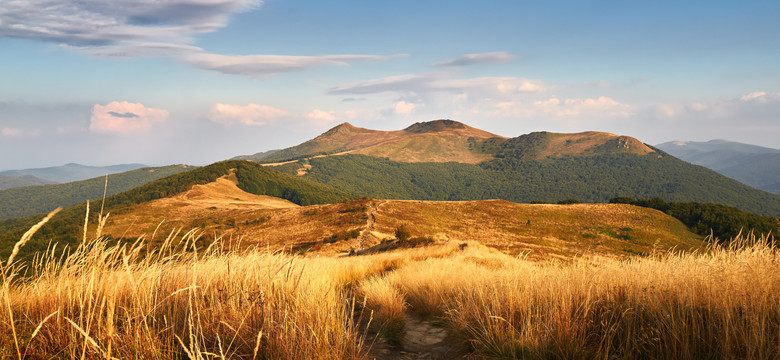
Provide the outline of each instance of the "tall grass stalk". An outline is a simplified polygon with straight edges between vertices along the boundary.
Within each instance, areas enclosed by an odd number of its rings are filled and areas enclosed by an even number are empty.
[[[303,358],[340,359],[361,358],[360,338],[347,303],[346,286],[336,274],[344,273],[337,263],[322,261],[303,262],[289,255],[252,250],[227,251],[218,245],[198,250],[199,231],[191,231],[179,236],[170,236],[160,250],[141,256],[144,243],[110,245],[106,239],[94,239],[83,244],[63,258],[54,257],[54,251],[47,252],[32,264],[34,277],[11,281],[11,276],[4,279],[3,297],[8,311],[4,316],[0,339],[4,349],[16,349],[16,357],[47,358],[53,356],[72,358],[145,358],[156,359],[179,358]],[[21,314],[24,321],[14,322],[14,313]]]
[[[716,245],[702,253],[670,253],[628,258],[590,257],[564,262],[534,262],[521,257],[512,257],[472,242],[463,250],[455,243],[356,257],[303,257],[265,250],[228,248],[220,238],[206,247],[198,229],[171,232],[159,247],[149,247],[144,237],[131,242],[115,242],[99,237],[87,238],[74,249],[63,251],[54,246],[24,266],[9,258],[2,272],[2,302],[6,310],[0,313],[0,356],[12,358],[124,359],[133,358],[160,359],[366,359],[360,316],[380,326],[398,324],[394,334],[399,342],[408,316],[437,317],[477,353],[506,358],[567,359],[643,358],[771,359],[780,357],[780,265],[777,248],[767,238],[743,237],[726,246]],[[20,239],[20,248],[33,232]]]

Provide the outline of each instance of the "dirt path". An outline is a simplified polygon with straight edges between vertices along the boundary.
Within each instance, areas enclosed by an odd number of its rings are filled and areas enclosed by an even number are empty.
[[[461,341],[451,334],[443,327],[433,325],[431,322],[414,315],[408,315],[402,340],[399,346],[390,345],[380,337],[375,340],[368,352],[368,358],[376,360],[389,360],[393,359],[410,360],[441,360],[472,359],[476,358]]]
[[[369,239],[375,229],[376,218],[375,213],[378,209],[384,202],[382,202],[375,207],[372,203],[368,204],[366,212],[367,219],[365,228],[356,242],[356,251],[364,250],[364,246]]]
[[[391,345],[375,332],[370,333],[367,348],[369,359],[384,360],[398,359],[403,360],[417,360],[428,359],[432,360],[447,359],[476,359],[462,342],[443,327],[419,316],[411,312],[407,312],[403,336],[400,345]],[[367,216],[366,228],[358,239],[359,249],[363,250],[364,241],[368,240],[375,228],[376,220],[375,212],[387,202],[383,201],[375,205],[369,204],[366,212]]]

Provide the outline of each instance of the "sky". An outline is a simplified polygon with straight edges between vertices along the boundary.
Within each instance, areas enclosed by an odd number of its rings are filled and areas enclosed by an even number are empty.
[[[650,145],[675,140],[705,141],[718,138],[780,149],[780,5],[778,1],[541,1],[535,0],[449,1],[149,0],[0,0],[0,170],[53,166],[74,162],[91,166],[126,163],[202,165],[236,156],[297,145],[343,122],[370,129],[398,130],[420,121],[451,119],[511,138],[534,131],[575,132],[594,130],[632,136]]]

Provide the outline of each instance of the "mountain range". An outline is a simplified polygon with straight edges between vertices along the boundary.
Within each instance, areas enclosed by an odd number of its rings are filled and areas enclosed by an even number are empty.
[[[39,178],[31,175],[0,175],[0,190],[2,190],[17,187],[37,185],[43,185],[56,183],[56,182]]]
[[[20,218],[50,211],[58,207],[67,207],[82,203],[88,200],[96,200],[101,198],[105,192],[108,197],[137,187],[152,181],[170,176],[174,174],[192,169],[192,167],[185,165],[170,165],[161,167],[146,167],[109,175],[107,184],[105,174],[89,179],[63,183],[16,187],[0,190],[0,219]]]
[[[446,202],[359,199],[347,200],[352,196],[298,176],[285,174],[252,162],[235,160],[221,162],[172,175],[106,198],[104,213],[110,213],[102,233],[111,239],[144,237],[149,246],[158,246],[165,238],[181,229],[200,229],[199,243],[205,247],[219,235],[245,244],[299,251],[348,252],[356,241],[366,247],[377,245],[391,239],[396,228],[404,224],[419,241],[465,240],[478,241],[514,254],[522,252],[533,257],[569,257],[594,251],[615,256],[627,256],[674,248],[699,249],[704,245],[699,237],[671,216],[655,210],[623,204],[530,205],[498,200]],[[26,258],[48,248],[50,240],[59,242],[58,251],[81,242],[86,206],[81,204],[64,210],[42,228],[19,255]],[[17,238],[41,218],[37,216],[20,219],[0,220],[0,257],[7,258]],[[91,230],[96,227],[98,210],[94,206],[89,215]],[[240,246],[229,240],[227,246]]]
[[[61,166],[40,168],[35,168],[16,170],[9,170],[0,172],[0,175],[21,176],[30,176],[56,183],[63,183],[76,181],[118,173],[142,168],[148,166],[141,164],[124,164],[105,166],[90,166],[73,163],[69,163]],[[39,185],[31,183],[29,185]]]
[[[719,173],[759,189],[780,195],[780,150],[724,140],[712,140],[705,142],[683,141],[674,141],[656,145],[660,149],[683,160],[709,168]]]
[[[625,241],[612,250],[646,251],[630,244],[641,221],[622,229],[618,223],[632,219],[649,219],[659,212],[639,212],[633,204],[661,210],[667,217],[659,220],[670,230],[677,217],[700,235],[713,224],[728,224],[724,234],[732,234],[743,228],[777,229],[780,212],[780,196],[752,188],[701,166],[690,164],[633,138],[600,132],[566,133],[536,132],[511,138],[495,135],[449,119],[414,124],[400,131],[378,131],[342,124],[303,144],[259,155],[252,160],[228,160],[192,170],[185,166],[139,169],[125,173],[128,181],[109,180],[110,189],[104,211],[112,213],[105,230],[112,237],[147,235],[153,237],[161,221],[168,220],[162,231],[196,227],[205,230],[204,239],[211,239],[222,230],[278,242],[280,246],[290,246],[295,233],[302,249],[317,243],[347,240],[371,228],[366,221],[380,215],[402,219],[383,225],[384,232],[371,238],[375,243],[390,233],[393,225],[406,224],[424,227],[433,233],[436,223],[446,223],[435,214],[444,212],[464,221],[479,211],[481,218],[467,221],[477,223],[502,222],[514,230],[496,228],[489,236],[510,237],[526,244],[551,235],[571,253],[573,244],[607,236],[596,243]],[[24,250],[28,253],[44,250],[51,239],[71,244],[78,243],[86,209],[83,201],[102,197],[104,176],[78,182],[0,190],[0,203],[7,208],[0,216],[15,219],[0,220],[0,257],[10,251],[9,247],[41,217],[31,215],[47,211],[54,207],[71,205],[48,224]],[[597,204],[567,207],[545,205],[518,207],[511,203],[548,203],[611,202],[621,204],[603,204],[607,216],[619,222],[592,226],[589,212],[596,210]],[[521,227],[517,216],[526,217],[526,226],[563,214],[573,228],[566,234],[549,235],[552,228],[563,226],[550,223],[540,233]],[[448,236],[476,236],[453,223],[440,231]],[[361,197],[380,199],[375,205],[353,205]],[[538,211],[549,212],[544,218],[530,216]],[[701,206],[696,203],[716,203],[730,206]],[[678,239],[691,237],[674,230]],[[743,213],[736,208],[772,217]],[[96,222],[95,209],[89,217]],[[386,212],[378,212],[380,204]]]
[[[452,120],[437,120],[414,124],[402,130],[382,131],[359,128],[347,123],[336,126],[319,136],[302,144],[249,158],[290,174],[302,176],[348,193],[385,199],[448,200],[502,199],[517,202],[555,202],[572,199],[584,202],[605,202],[614,197],[624,196],[638,198],[660,197],[668,201],[719,203],[737,207],[744,210],[770,216],[780,216],[780,196],[755,189],[701,166],[693,165],[631,137],[601,132],[563,133],[537,132],[509,138],[489,133]]]
[[[476,164],[491,160],[501,156],[500,151],[503,145],[512,143],[514,140],[478,129],[453,120],[435,120],[427,122],[416,123],[402,130],[392,131],[373,130],[356,127],[348,123],[341,124],[313,139],[289,148],[236,157],[240,159],[252,160],[265,163],[294,161],[304,157],[321,157],[325,155],[365,155],[400,162],[416,163],[425,162],[454,162]],[[545,133],[544,148],[533,155],[535,159],[555,158],[597,155],[603,153],[632,153],[640,155],[655,152],[651,148],[630,137],[598,132],[586,132],[574,134]]]

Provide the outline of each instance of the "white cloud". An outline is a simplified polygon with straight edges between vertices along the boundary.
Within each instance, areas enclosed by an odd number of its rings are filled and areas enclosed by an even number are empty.
[[[704,102],[699,101],[685,104],[656,104],[651,109],[650,114],[659,117],[674,119],[699,119],[735,121],[740,121],[746,124],[748,123],[775,122],[780,121],[777,114],[780,113],[780,93],[769,93],[761,91],[746,94],[736,98]]]
[[[167,110],[146,107],[140,103],[132,103],[124,101],[120,102],[115,101],[105,105],[96,104],[93,106],[89,129],[93,132],[104,133],[127,134],[147,132],[152,128],[153,124],[164,122],[167,118],[169,114]]]
[[[397,101],[394,107],[394,111],[396,114],[403,115],[410,114],[416,107],[415,103],[411,103],[404,101]]]
[[[64,49],[95,57],[173,57],[198,68],[236,75],[254,76],[300,70],[318,66],[346,65],[355,60],[379,61],[408,55],[404,54],[388,55],[328,55],[314,56],[254,55],[225,55],[209,53],[192,44],[196,35],[213,32],[226,26],[231,15],[256,8],[262,4],[262,0],[125,0],[117,1],[95,0],[37,0],[21,1],[3,1],[0,7],[0,38],[19,38],[53,43]]]
[[[75,51],[89,56],[101,58],[122,58],[145,57],[170,57],[183,56],[187,54],[201,52],[201,48],[192,45],[156,42],[127,42],[120,45],[104,46],[84,46],[60,45],[61,48],[72,51]]]
[[[17,128],[1,128],[0,133],[4,136],[6,136],[13,137],[22,135],[22,130]]]
[[[230,15],[261,5],[259,0],[178,0],[174,1],[128,0],[119,1],[89,0],[74,1],[66,0],[32,0],[28,1],[5,1],[0,9],[0,37],[20,38],[38,40],[74,46],[103,46],[120,45],[130,42],[151,40],[156,41],[178,43],[188,42],[191,36],[214,31],[225,26]]]
[[[332,125],[334,123],[347,121],[352,122],[359,121],[374,120],[381,117],[382,110],[374,109],[355,108],[357,109],[339,110],[340,111],[315,109],[303,115],[312,125],[320,127]]]
[[[311,122],[317,125],[323,125],[337,121],[336,112],[332,110],[328,111],[316,109],[307,113],[305,116]]]
[[[269,106],[251,103],[246,105],[237,105],[217,103],[211,109],[208,115],[209,120],[218,123],[226,125],[240,124],[250,126],[263,125],[278,118],[290,115],[286,111]]]
[[[767,93],[762,91],[756,91],[758,92],[753,92],[742,96],[740,99],[743,101],[749,101],[758,99],[763,98],[767,95]]]
[[[542,81],[513,77],[486,77],[455,79],[451,78],[449,73],[420,73],[386,77],[364,81],[344,84],[329,89],[329,94],[344,95],[373,94],[389,92],[420,94],[440,92],[463,93],[477,93],[479,97],[543,91],[547,88]]]
[[[672,104],[654,104],[649,111],[657,116],[667,117],[669,118],[674,116],[682,111],[682,107]]]
[[[694,102],[688,105],[689,109],[693,110],[694,111],[704,111],[708,109],[708,106],[700,102]]]
[[[490,116],[528,118],[538,118],[543,117],[549,119],[584,118],[591,119],[627,117],[634,113],[632,106],[618,102],[608,97],[602,96],[597,98],[569,98],[562,100],[556,97],[552,97],[531,102],[525,102],[517,100],[496,102],[486,101],[474,112]]]
[[[632,111],[632,106],[618,102],[608,97],[602,96],[597,98],[584,98],[586,99],[572,98],[566,99],[562,102],[558,98],[554,97],[546,100],[539,100],[534,102],[533,106],[537,111],[557,116],[566,116],[597,115],[615,117],[613,116],[624,117],[631,115]]]
[[[387,55],[362,55],[356,54],[334,55],[306,56],[264,55],[225,55],[205,53],[193,53],[182,57],[182,61],[198,68],[216,71],[227,74],[238,75],[257,76],[301,70],[318,66],[346,66],[352,61],[360,60],[369,61],[380,61],[392,58],[406,56],[405,54]]]
[[[503,51],[496,52],[489,52],[465,54],[454,59],[433,64],[436,66],[444,67],[449,66],[464,66],[480,64],[486,64],[507,63],[514,60],[518,57]]]
[[[541,81],[514,77],[480,77],[478,78],[439,80],[431,84],[432,88],[441,90],[454,91],[477,91],[490,94],[509,94],[524,93],[541,92],[547,88]]]
[[[0,129],[0,135],[7,137],[23,138],[28,137],[34,137],[40,135],[40,130],[27,130],[19,128],[13,127],[5,127]]]

